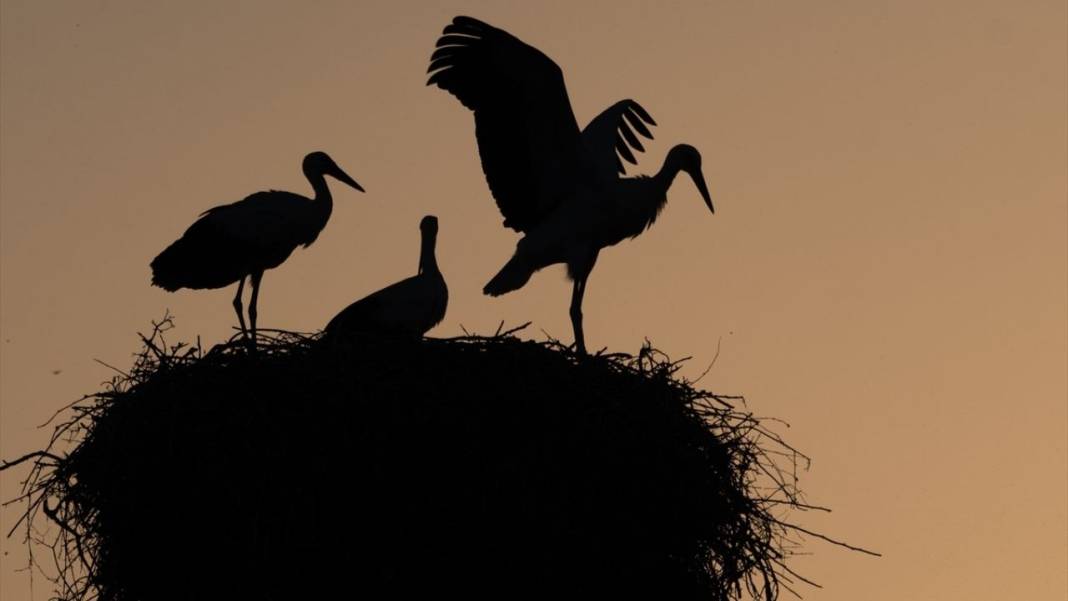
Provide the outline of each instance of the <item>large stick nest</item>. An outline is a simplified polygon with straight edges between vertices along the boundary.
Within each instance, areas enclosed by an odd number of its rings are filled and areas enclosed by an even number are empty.
[[[236,341],[206,350],[165,341],[168,319],[148,334],[132,369],[101,391],[64,410],[49,448],[24,458],[33,464],[20,499],[27,504],[22,523],[30,543],[47,545],[55,557],[59,598],[115,600],[465,597],[478,598],[636,597],[725,601],[748,596],[771,601],[799,578],[785,564],[799,528],[786,522],[786,510],[807,508],[795,487],[797,462],[806,460],[745,409],[742,399],[705,392],[677,375],[679,365],[647,345],[637,355],[611,354],[581,358],[555,342],[530,342],[506,334],[416,341],[370,340],[326,344],[316,337],[279,331],[261,336],[255,353]]]

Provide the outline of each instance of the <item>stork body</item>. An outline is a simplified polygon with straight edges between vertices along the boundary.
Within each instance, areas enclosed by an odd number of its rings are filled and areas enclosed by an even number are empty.
[[[247,278],[252,288],[248,311],[253,340],[255,340],[258,296],[263,273],[283,263],[297,247],[311,245],[325,226],[332,212],[332,196],[324,176],[329,175],[361,191],[360,185],[337,166],[329,156],[321,152],[314,152],[304,156],[303,171],[315,193],[311,199],[293,193],[273,190],[255,193],[240,201],[206,210],[186,231],[183,236],[169,246],[151,262],[152,284],[169,291],[185,288],[196,289],[215,289],[238,283],[237,291],[233,303],[242,332],[247,335],[241,296]]]
[[[377,291],[353,303],[336,315],[325,328],[326,336],[332,338],[370,333],[418,337],[442,321],[446,312],[448,297],[447,286],[437,264],[435,250],[438,227],[438,219],[433,216],[425,216],[420,223],[421,237],[420,257],[417,275],[408,278]]]
[[[477,139],[483,170],[506,226],[525,234],[511,259],[483,289],[486,294],[496,296],[521,288],[537,270],[553,264],[566,263],[573,286],[570,312],[578,352],[585,352],[581,307],[587,280],[602,249],[642,233],[655,221],[666,202],[666,193],[680,171],[690,175],[711,212],[715,212],[702,174],[700,153],[689,144],[672,147],[658,173],[652,176],[624,177],[623,159],[636,165],[634,151],[645,151],[637,134],[652,139],[649,127],[656,123],[638,103],[627,99],[610,106],[580,131],[572,110],[560,68],[545,55],[506,32],[469,17],[457,17],[444,30],[431,59],[429,84],[434,84],[451,93],[474,112]]]

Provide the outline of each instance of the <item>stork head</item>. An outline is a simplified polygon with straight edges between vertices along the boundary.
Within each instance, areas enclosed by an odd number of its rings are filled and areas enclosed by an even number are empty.
[[[423,217],[420,223],[420,230],[424,236],[436,237],[438,230],[438,220],[436,216],[428,215]]]
[[[306,175],[317,174],[328,175],[364,193],[363,188],[351,177],[340,168],[329,155],[321,151],[316,151],[306,155],[303,161],[303,170]]]
[[[685,144],[679,144],[671,149],[665,163],[685,172],[690,176],[710,211],[714,214],[714,208],[705,181],[701,167],[702,160],[699,152],[695,147]]]
[[[428,215],[423,217],[420,223],[421,237],[422,238],[420,252],[419,267],[418,274],[433,273],[439,273],[435,255],[436,238],[438,230],[438,218],[432,215]]]

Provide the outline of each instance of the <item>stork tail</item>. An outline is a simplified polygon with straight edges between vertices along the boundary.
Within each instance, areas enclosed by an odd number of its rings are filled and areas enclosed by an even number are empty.
[[[219,238],[208,226],[199,220],[180,238],[163,250],[150,264],[152,271],[152,284],[171,292],[181,288],[202,289],[212,289],[228,286],[250,272],[240,248],[233,245],[219,243]]]
[[[183,247],[183,240],[179,240],[170,245],[153,260],[150,265],[152,272],[152,284],[159,287],[172,292],[184,287],[187,279],[184,275],[186,262],[184,258],[188,253]]]
[[[525,285],[535,271],[517,256],[513,256],[505,266],[491,280],[483,289],[484,294],[492,296],[499,296],[518,289]]]

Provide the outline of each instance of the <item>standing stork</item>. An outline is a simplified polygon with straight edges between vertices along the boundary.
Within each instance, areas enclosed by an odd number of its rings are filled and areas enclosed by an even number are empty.
[[[347,174],[324,152],[312,152],[303,158],[303,172],[315,193],[312,200],[294,193],[274,190],[257,192],[240,201],[208,209],[182,235],[151,262],[152,284],[172,292],[181,288],[202,289],[217,289],[239,282],[233,303],[243,335],[248,336],[241,299],[246,277],[250,281],[252,289],[248,312],[253,344],[256,332],[258,294],[264,271],[279,266],[299,246],[310,246],[325,226],[332,212],[332,197],[324,176],[329,175],[362,192],[363,188]]]
[[[325,338],[363,334],[389,334],[418,337],[442,321],[445,315],[448,302],[448,289],[436,262],[435,249],[438,227],[438,218],[429,214],[420,221],[421,243],[418,271],[416,275],[395,283],[354,302],[339,313],[325,327]]]
[[[490,189],[505,220],[504,225],[524,234],[513,256],[483,290],[493,297],[521,288],[537,270],[563,262],[573,283],[570,311],[577,351],[585,354],[581,307],[587,280],[601,249],[638,235],[651,226],[666,203],[666,194],[680,170],[689,174],[711,212],[715,212],[701,170],[701,154],[691,145],[677,145],[670,150],[659,172],[652,176],[626,177],[621,158],[636,165],[633,150],[645,151],[635,131],[647,138],[653,138],[647,126],[656,124],[646,111],[631,99],[610,106],[580,131],[569,100],[561,69],[547,56],[508,33],[471,17],[458,16],[444,30],[431,57],[428,85],[435,85],[449,92],[474,113],[476,135],[483,170]]]

